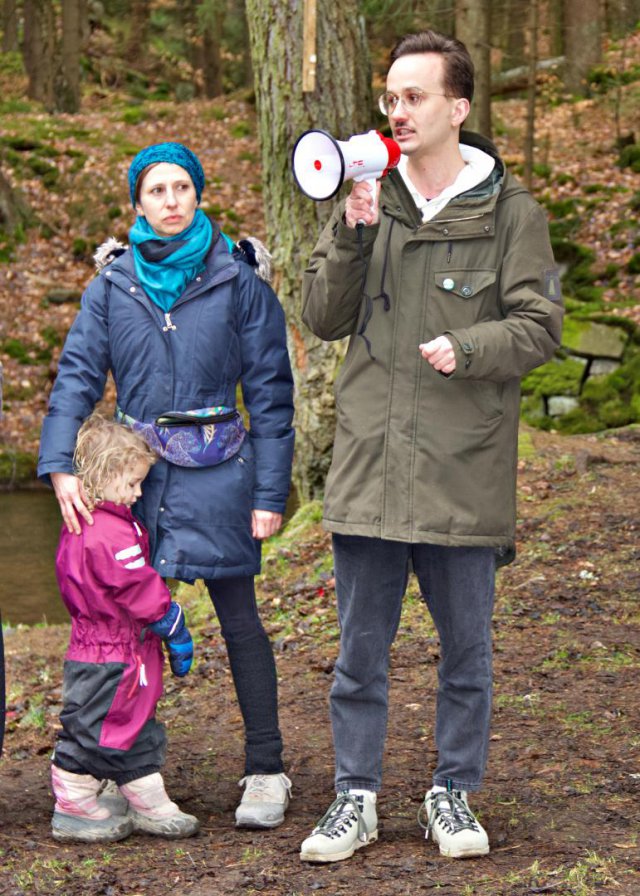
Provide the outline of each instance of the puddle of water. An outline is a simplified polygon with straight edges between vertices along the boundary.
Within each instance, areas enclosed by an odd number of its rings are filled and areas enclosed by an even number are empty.
[[[0,608],[3,622],[31,624],[43,622],[59,623],[68,621],[68,614],[60,597],[55,576],[54,561],[61,523],[59,508],[52,491],[46,490],[18,490],[0,494]]]

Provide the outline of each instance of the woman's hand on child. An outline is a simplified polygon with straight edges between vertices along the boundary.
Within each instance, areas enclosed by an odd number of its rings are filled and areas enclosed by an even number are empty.
[[[68,531],[80,535],[81,527],[77,513],[90,525],[93,525],[93,518],[87,506],[80,479],[74,475],[60,472],[55,472],[50,474],[52,485],[61,510],[62,517]]]

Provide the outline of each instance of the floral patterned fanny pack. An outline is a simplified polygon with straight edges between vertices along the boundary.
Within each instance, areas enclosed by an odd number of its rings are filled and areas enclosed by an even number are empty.
[[[169,411],[160,415],[151,424],[139,421],[117,408],[115,418],[141,435],[152,449],[161,457],[169,462],[182,467],[205,467],[220,464],[232,457],[239,451],[246,434],[241,415],[236,408],[218,406],[185,411]]]

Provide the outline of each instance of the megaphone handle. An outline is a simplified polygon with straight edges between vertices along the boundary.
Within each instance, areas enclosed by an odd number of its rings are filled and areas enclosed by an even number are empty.
[[[370,185],[372,193],[371,196],[371,210],[374,215],[377,211],[377,177],[370,177],[368,178],[357,179],[358,182],[365,182]],[[357,223],[363,226],[365,222],[363,220],[359,220]]]
[[[374,177],[368,178],[366,182],[370,185],[372,191],[371,210],[375,215],[377,208],[376,210],[377,203],[377,179]]]

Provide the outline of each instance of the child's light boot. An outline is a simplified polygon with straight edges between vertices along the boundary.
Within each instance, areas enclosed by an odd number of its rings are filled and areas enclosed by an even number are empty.
[[[102,782],[90,775],[82,775],[71,773],[52,764],[51,768],[52,786],[56,800],[52,823],[52,832],[54,839],[64,841],[101,842],[111,842],[126,838],[133,831],[133,821],[126,816],[112,815],[108,809],[98,804],[97,795]]]
[[[197,818],[181,811],[177,805],[170,800],[165,790],[161,774],[157,772],[119,786],[120,793],[129,801],[128,818],[132,821],[134,830],[172,839],[192,836],[199,830],[199,823]]]

